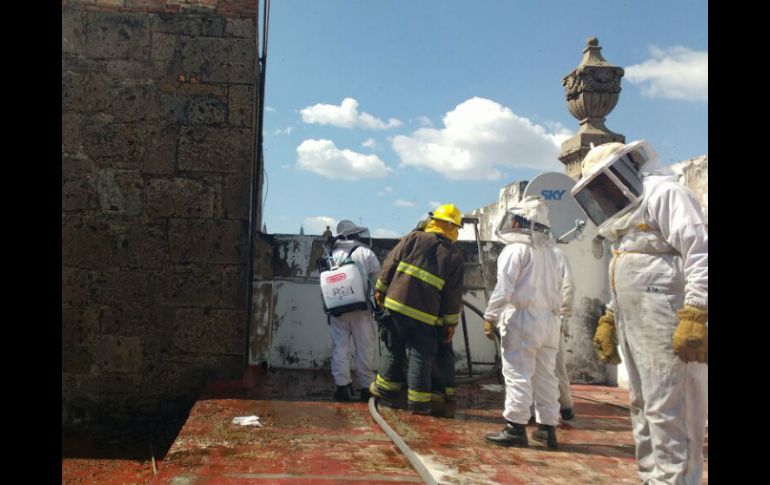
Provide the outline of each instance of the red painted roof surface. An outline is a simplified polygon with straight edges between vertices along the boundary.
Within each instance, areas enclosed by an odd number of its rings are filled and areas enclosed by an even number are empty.
[[[63,460],[63,483],[144,483],[176,485],[270,483],[277,484],[304,484],[361,483],[372,484],[421,483],[419,476],[370,415],[366,403],[339,403],[331,401],[333,385],[328,371],[278,371],[256,378],[256,386],[245,389],[240,382],[211,383],[192,409],[188,419],[165,457],[158,463],[159,473],[154,479],[149,462],[102,460],[90,464],[74,459]],[[612,404],[627,405],[628,391],[612,386],[572,385],[576,418],[558,428],[559,449],[553,452],[534,445],[528,449],[498,447],[484,442],[484,434],[500,430],[505,425],[501,415],[504,395],[495,378],[458,387],[454,419],[414,415],[406,411],[380,407],[382,416],[420,458],[439,483],[559,484],[572,483],[610,484],[639,483],[628,411]],[[263,427],[233,425],[234,416],[258,415]],[[707,484],[707,464],[703,476]]]

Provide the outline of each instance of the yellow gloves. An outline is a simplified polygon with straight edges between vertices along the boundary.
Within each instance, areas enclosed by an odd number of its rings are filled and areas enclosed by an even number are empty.
[[[608,308],[604,315],[599,319],[593,342],[597,358],[603,362],[613,365],[617,365],[621,363],[621,359],[617,349],[617,339],[614,318],[614,313]]]
[[[493,322],[485,321],[483,326],[484,332],[487,338],[491,340],[495,340],[495,325]]]
[[[684,362],[695,362],[708,363],[708,328],[706,324],[708,317],[707,311],[701,309],[690,305],[686,305],[678,311],[679,323],[673,335],[673,346],[675,354]]]

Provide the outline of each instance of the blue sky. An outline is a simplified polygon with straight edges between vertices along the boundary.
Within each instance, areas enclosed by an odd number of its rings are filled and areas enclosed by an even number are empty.
[[[346,218],[369,227],[375,236],[400,237],[438,203],[455,202],[464,212],[495,202],[500,188],[516,180],[530,180],[543,171],[564,171],[558,159],[559,143],[576,132],[579,125],[567,110],[561,79],[579,64],[588,37],[597,36],[606,60],[625,69],[619,103],[606,119],[607,128],[625,135],[627,140],[648,139],[667,165],[708,152],[708,7],[706,0],[606,0],[562,1],[348,0],[278,0],[271,3],[264,127],[264,143],[267,185],[263,219],[269,233],[320,233],[325,226]]]

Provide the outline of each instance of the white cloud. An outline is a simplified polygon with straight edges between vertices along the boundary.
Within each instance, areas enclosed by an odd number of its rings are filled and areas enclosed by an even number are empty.
[[[276,112],[276,109],[272,107],[268,106],[265,106],[265,111],[270,112]]]
[[[381,228],[377,228],[372,233],[372,237],[377,238],[400,238],[401,234],[395,231],[387,229]]]
[[[331,125],[344,128],[353,128],[357,127],[366,129],[381,130],[402,126],[402,121],[391,117],[386,123],[366,112],[358,113],[359,102],[352,98],[344,98],[340,106],[325,104],[317,104],[300,110],[303,122],[311,124]]]
[[[433,201],[429,201],[429,206],[434,209],[435,209],[441,205],[443,204],[441,202]]]
[[[688,48],[679,46],[663,49],[653,46],[649,48],[651,58],[639,64],[630,66],[625,69],[625,79],[641,87],[643,96],[695,101],[703,101],[708,102],[708,51],[695,51]]]
[[[413,207],[415,204],[409,201],[406,201],[401,199],[397,199],[393,204],[394,206],[401,207]]]
[[[369,138],[361,144],[363,145],[361,146],[368,148],[373,149],[377,147],[377,143],[373,138]]]
[[[277,129],[272,132],[272,135],[274,136],[285,135],[290,135],[294,128],[290,126],[284,129]]]
[[[393,192],[393,188],[390,186],[386,186],[384,189],[376,194],[378,196],[383,196]]]
[[[386,176],[391,169],[387,167],[381,159],[375,155],[366,155],[349,150],[337,148],[332,141],[323,139],[306,139],[297,148],[298,157],[296,166],[300,169],[310,171],[328,178],[344,180],[355,180],[365,178],[377,178]]]
[[[314,217],[305,217],[303,224],[304,231],[306,235],[321,235],[325,230],[328,225],[332,232],[335,232],[338,221],[332,217],[322,216],[316,216]]]
[[[419,126],[428,127],[433,127],[433,122],[427,116],[421,115],[416,118],[417,122],[421,125]]]
[[[399,156],[403,165],[429,169],[440,173],[450,179],[459,180],[495,180],[505,175],[496,167],[563,171],[563,167],[558,160],[560,142],[571,135],[563,130],[553,133],[523,117],[517,115],[508,108],[488,99],[474,97],[458,105],[443,117],[444,129],[420,128],[410,136],[399,135],[392,138],[392,146]]]

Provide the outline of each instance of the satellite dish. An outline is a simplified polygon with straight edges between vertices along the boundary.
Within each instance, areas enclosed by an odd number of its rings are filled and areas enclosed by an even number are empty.
[[[523,193],[523,198],[530,195],[542,197],[548,206],[552,234],[557,241],[571,231],[575,234],[575,229],[581,220],[584,225],[587,217],[575,200],[570,191],[577,182],[563,173],[551,172],[546,172],[535,177],[528,183]],[[571,240],[568,236],[565,242]]]

